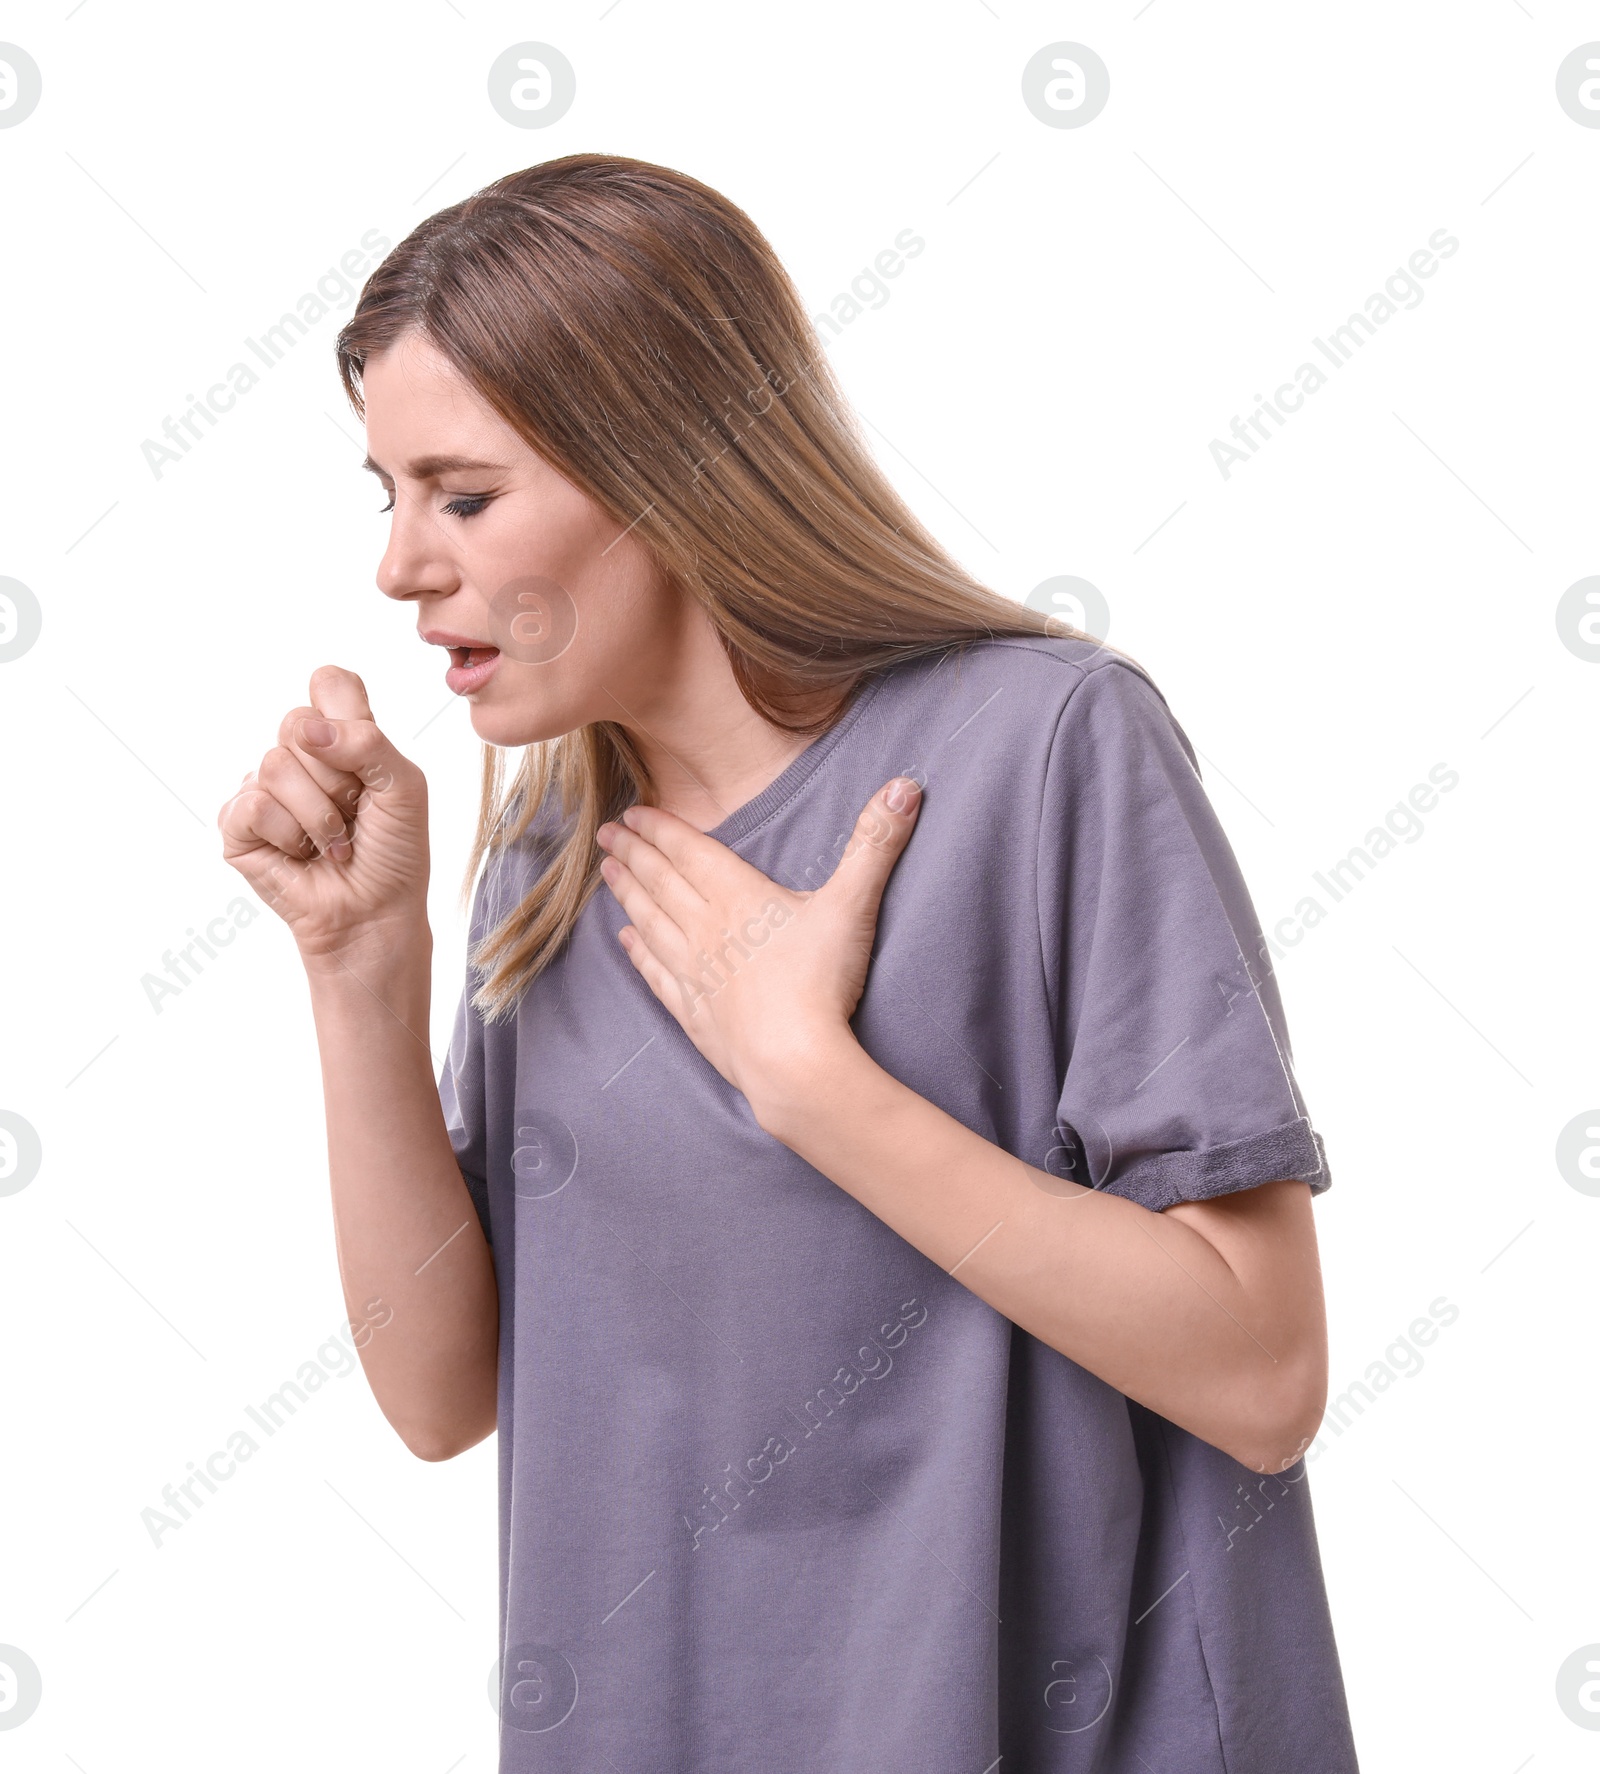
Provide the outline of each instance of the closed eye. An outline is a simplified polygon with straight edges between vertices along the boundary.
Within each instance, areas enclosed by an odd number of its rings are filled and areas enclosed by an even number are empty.
[[[476,515],[490,502],[492,495],[455,495],[441,508],[447,513],[463,519]],[[395,490],[392,486],[387,489],[388,503],[379,509],[379,515],[391,513],[395,508]]]

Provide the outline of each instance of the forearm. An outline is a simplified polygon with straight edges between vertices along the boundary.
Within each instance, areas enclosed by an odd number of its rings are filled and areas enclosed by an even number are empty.
[[[1278,1470],[1300,1453],[1315,1430],[1325,1386],[1325,1353],[1314,1337],[1289,1337],[1279,1315],[1248,1289],[1217,1249],[1193,1227],[1127,1200],[1055,1178],[1004,1151],[891,1077],[850,1037],[818,1047],[800,1074],[752,1106],[763,1127],[1007,1318],[1130,1397],[1257,1470]]]
[[[498,1301],[491,1254],[451,1146],[439,1099],[428,1039],[431,937],[425,925],[308,972],[321,1056],[336,1242],[347,1309],[355,1322],[374,1319],[373,1300],[391,1309],[360,1350],[369,1385],[386,1417],[412,1450],[424,1458],[443,1458],[483,1438],[495,1425]]]

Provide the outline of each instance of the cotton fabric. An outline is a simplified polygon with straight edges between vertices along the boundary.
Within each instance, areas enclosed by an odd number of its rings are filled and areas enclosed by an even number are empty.
[[[1357,1767],[1303,1461],[1265,1480],[1015,1327],[762,1129],[647,988],[615,938],[627,918],[602,890],[510,1022],[486,1027],[464,993],[439,1087],[454,1150],[493,1253],[501,1303],[499,1410],[501,1774],[742,1774],[751,1767],[888,1774],[1348,1774]],[[1282,1006],[1247,888],[1199,777],[1195,751],[1145,670],[1084,640],[1007,637],[902,664],[866,680],[835,725],[711,834],[779,883],[801,890],[827,881],[866,801],[896,773],[926,784],[918,824],[885,892],[856,1036],[888,1072],[1042,1174],[1082,1181],[1155,1210],[1291,1177],[1323,1193],[1332,1178],[1294,1075]],[[473,904],[475,937],[510,911],[544,862],[556,817],[488,867]]]

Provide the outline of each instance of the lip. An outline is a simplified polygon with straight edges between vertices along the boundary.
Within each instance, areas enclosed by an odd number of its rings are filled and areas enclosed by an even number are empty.
[[[477,639],[444,631],[419,631],[420,637],[428,644],[446,647],[452,655],[452,662],[445,674],[446,685],[453,693],[463,696],[471,695],[488,683],[499,663],[500,653],[492,644]],[[487,653],[488,657],[468,664],[468,656],[474,652]]]
[[[454,649],[465,648],[488,647],[495,644],[480,637],[475,637],[449,631],[437,630],[418,630],[419,637],[424,643]]]
[[[445,673],[445,681],[448,688],[458,695],[464,696],[471,695],[485,686],[493,675],[501,659],[498,650],[490,652],[488,657],[472,664],[466,663],[466,649],[452,649],[452,663]]]

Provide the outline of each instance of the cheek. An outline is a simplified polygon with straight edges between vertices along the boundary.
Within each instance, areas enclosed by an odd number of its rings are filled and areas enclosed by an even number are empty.
[[[672,674],[673,661],[681,656],[682,604],[678,596],[620,574],[607,583],[578,587],[570,604],[570,633],[560,651],[541,664],[528,664],[519,670],[518,679],[533,694],[559,704],[571,714],[574,722],[616,720],[652,701]]]
[[[682,627],[686,613],[683,596],[636,570],[618,573],[604,583],[580,588],[577,599],[577,637],[583,644],[584,665],[611,681],[620,673],[633,675],[653,654],[658,663]]]
[[[625,538],[617,543],[613,521],[556,510],[532,527],[522,518],[471,533],[470,583],[483,611],[484,631],[502,650],[502,666],[474,705],[473,725],[479,736],[496,745],[532,743],[596,721],[610,720],[650,699],[680,644],[685,621],[698,613],[664,579],[648,554]]]

